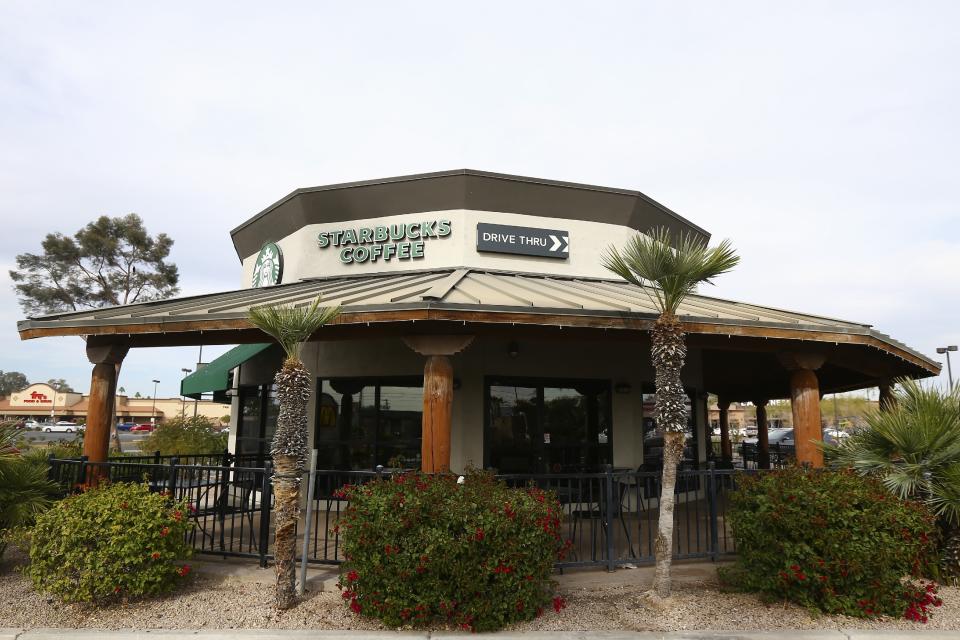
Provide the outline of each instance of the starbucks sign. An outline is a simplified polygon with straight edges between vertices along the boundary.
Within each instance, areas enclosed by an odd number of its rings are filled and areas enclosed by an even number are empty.
[[[385,261],[422,259],[425,253],[427,241],[444,238],[451,234],[451,221],[444,219],[368,227],[349,228],[320,232],[317,237],[318,248],[322,250],[332,247],[338,248],[340,261],[345,264]]]
[[[253,272],[251,287],[261,287],[275,285],[281,283],[282,271],[282,254],[278,246],[273,243],[268,243],[262,247],[257,257]]]

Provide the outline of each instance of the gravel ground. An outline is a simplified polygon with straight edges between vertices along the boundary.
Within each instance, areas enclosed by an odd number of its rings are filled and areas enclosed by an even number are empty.
[[[17,570],[24,560],[11,550],[0,567],[0,626],[25,628],[178,629],[289,628],[383,630],[382,624],[350,614],[337,593],[310,593],[297,607],[279,616],[272,608],[269,586],[228,576],[199,573],[191,585],[172,596],[107,607],[64,605],[34,592],[29,583]],[[642,631],[818,629],[939,629],[960,630],[960,588],[943,587],[940,594],[944,602],[927,625],[888,619],[870,621],[839,616],[815,616],[801,608],[785,603],[766,605],[751,595],[721,592],[714,580],[677,585],[671,602],[655,606],[644,597],[645,585],[617,585],[561,588],[568,607],[558,614],[550,610],[537,620],[512,627],[517,631],[635,630]]]

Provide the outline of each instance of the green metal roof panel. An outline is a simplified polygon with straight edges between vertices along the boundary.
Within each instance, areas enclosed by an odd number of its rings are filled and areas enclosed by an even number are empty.
[[[242,344],[230,350],[198,370],[185,377],[181,382],[181,395],[199,400],[202,393],[219,392],[227,390],[230,385],[230,372],[235,368],[270,347],[271,343],[259,343],[257,344]]]

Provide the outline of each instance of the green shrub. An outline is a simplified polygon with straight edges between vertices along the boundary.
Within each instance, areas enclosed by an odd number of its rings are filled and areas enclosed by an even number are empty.
[[[551,603],[554,585],[550,578],[553,564],[568,548],[560,536],[560,508],[554,496],[535,488],[512,490],[489,474],[470,472],[462,485],[455,476],[408,473],[358,486],[346,486],[339,495],[351,501],[335,530],[341,534],[345,561],[341,568],[340,582],[343,598],[354,612],[380,619],[390,626],[454,625],[477,631],[494,630],[513,622],[532,619]],[[564,604],[562,598],[554,598],[553,605],[558,611]]]
[[[19,434],[15,427],[0,427],[0,556],[4,554],[9,538],[19,529],[32,525],[38,515],[47,509],[57,495],[58,487],[47,479],[46,459],[40,460],[21,455],[12,443]]]
[[[815,610],[861,617],[888,615],[926,621],[930,606],[939,606],[935,585],[918,584],[914,579],[935,569],[937,529],[934,516],[923,503],[903,501],[890,494],[879,482],[850,473],[795,469],[743,478],[737,491],[732,493],[729,515],[738,551],[735,566],[720,573],[733,586],[772,598],[785,599]]]
[[[26,571],[38,591],[54,594],[66,602],[89,602],[161,594],[171,591],[189,572],[189,567],[180,562],[192,553],[184,538],[192,526],[186,504],[172,502],[167,496],[151,492],[146,485],[118,483],[105,485],[62,500],[39,517],[33,530],[29,565]]]
[[[141,451],[160,451],[161,455],[205,454],[222,452],[227,446],[227,433],[216,431],[213,422],[203,416],[183,418],[179,417],[161,423],[140,445]]]

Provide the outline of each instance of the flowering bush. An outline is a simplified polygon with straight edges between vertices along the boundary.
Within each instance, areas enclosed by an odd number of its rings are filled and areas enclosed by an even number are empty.
[[[165,495],[151,492],[146,485],[118,483],[98,487],[60,501],[39,517],[31,535],[30,564],[26,570],[37,590],[54,594],[66,602],[110,600],[169,592],[190,573],[190,567],[181,562],[192,552],[184,540],[192,525],[186,504],[173,502]]]
[[[512,622],[531,619],[551,605],[558,612],[566,605],[562,597],[553,597],[552,566],[568,547],[560,535],[560,506],[553,495],[536,488],[512,489],[489,474],[471,471],[461,485],[455,476],[410,473],[343,489],[340,495],[351,503],[335,529],[342,536],[345,561],[341,568],[340,583],[344,600],[355,613],[376,617],[392,626],[452,625],[476,631],[494,630]]]
[[[931,607],[941,606],[935,583],[921,584],[915,580],[935,568],[937,531],[934,517],[924,505],[895,498],[876,481],[851,473],[795,469],[744,478],[732,496],[729,514],[739,555],[734,566],[721,572],[722,577],[736,587],[774,598],[783,598],[816,610],[862,617],[888,615],[926,622]]]

